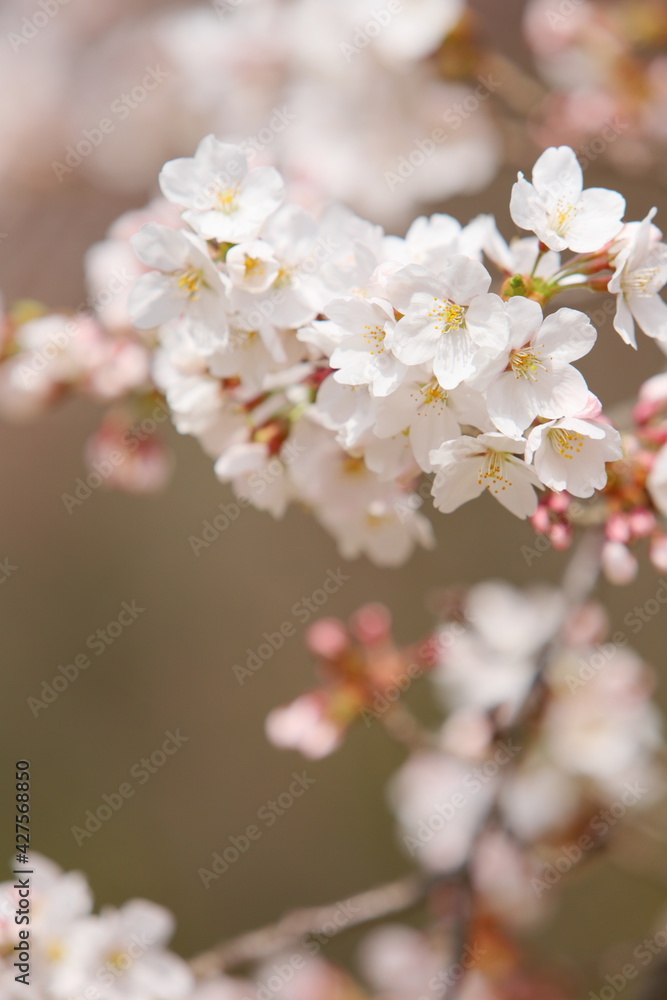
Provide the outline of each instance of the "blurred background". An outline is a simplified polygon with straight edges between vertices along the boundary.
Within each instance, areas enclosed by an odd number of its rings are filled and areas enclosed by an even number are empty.
[[[403,756],[378,726],[358,727],[340,752],[317,764],[269,747],[262,728],[267,711],[313,685],[313,666],[305,650],[303,626],[242,686],[232,670],[286,621],[294,622],[292,606],[321,586],[330,569],[349,576],[321,613],[346,617],[367,600],[385,601],[393,610],[400,640],[416,639],[430,626],[429,601],[438,588],[501,577],[520,584],[559,579],[568,557],[548,551],[529,566],[520,548],[535,542],[531,526],[510,518],[487,497],[448,517],[433,517],[439,544],[435,553],[418,553],[402,570],[379,570],[364,560],[345,564],[324,532],[305,514],[292,510],[281,523],[250,508],[196,557],[190,542],[232,497],[195,441],[167,432],[177,471],[164,493],[144,498],[100,488],[68,513],[62,499],[86,473],[81,448],[100,420],[97,406],[75,399],[53,409],[37,424],[1,427],[0,558],[17,567],[0,586],[3,655],[0,786],[3,790],[2,858],[12,851],[10,795],[15,760],[29,759],[33,774],[33,847],[65,867],[85,870],[100,906],[142,895],[168,906],[179,920],[175,948],[186,956],[298,906],[333,900],[399,875],[410,868],[393,835],[383,786]],[[300,110],[293,144],[271,151],[310,204],[325,196],[346,197],[357,211],[400,234],[418,211],[446,211],[465,222],[481,211],[494,212],[509,237],[508,199],[517,168],[528,171],[541,146],[566,140],[579,149],[595,132],[590,81],[577,114],[576,75],[585,47],[558,68],[555,56],[527,44],[522,1],[471,3],[468,22],[433,56],[423,41],[394,74],[406,100],[388,147],[381,127],[367,121],[396,94],[368,92],[361,62],[338,66],[345,83],[326,71],[313,84],[307,58],[320,62],[324,24],[303,47],[299,84],[285,78],[295,24],[276,34],[259,3],[228,12],[221,4],[69,0],[25,44],[11,40],[40,9],[31,2],[7,2],[0,13],[3,56],[0,66],[0,288],[7,302],[26,297],[71,310],[87,300],[83,256],[121,212],[144,205],[157,192],[156,176],[165,159],[190,153],[208,131],[235,137],[255,134],[272,108],[292,99]],[[641,940],[664,911],[664,882],[617,870],[600,858],[573,878],[561,908],[537,934],[541,951],[584,972],[619,943]],[[465,156],[404,188],[391,200],[380,178],[431,128],[414,117],[421,76],[429,87],[467,88],[489,57],[484,48],[492,39],[510,95],[465,128]],[[628,219],[641,219],[664,196],[659,126],[667,130],[657,97],[643,117],[621,107],[629,126],[619,143],[587,165],[586,184],[616,187],[628,197]],[[637,354],[623,345],[607,320],[600,325],[600,347],[580,365],[592,390],[621,405],[665,360],[650,341]],[[108,113],[114,101],[158,64],[170,75],[80,166],[58,179],[52,164]],[[259,808],[288,789],[295,769],[316,782],[224,875],[205,889],[197,871],[255,821]],[[124,600],[146,610],[37,718],[27,702],[85,647],[89,636],[117,618]],[[626,588],[601,587],[615,622],[654,594],[659,580],[648,567]],[[71,830],[129,779],[137,792],[91,837],[78,846]],[[168,729],[188,739],[141,787],[129,774],[135,764],[161,747]],[[635,646],[664,675],[665,621],[658,615],[638,635]],[[330,171],[303,151],[324,136],[332,147]],[[339,90],[353,75],[358,115],[349,119]],[[327,946],[330,957],[350,954],[352,936]],[[431,92],[434,121],[453,97]],[[664,44],[662,21],[653,20],[652,54]],[[607,52],[603,26],[587,25],[589,35]],[[363,156],[352,180],[344,163]],[[662,4],[633,5],[658,17]],[[662,87],[661,65],[650,77]]]

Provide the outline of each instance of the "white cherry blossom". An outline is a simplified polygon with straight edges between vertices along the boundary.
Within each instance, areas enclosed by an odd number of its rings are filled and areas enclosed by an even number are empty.
[[[533,514],[537,506],[537,497],[533,488],[542,486],[539,479],[528,465],[517,456],[524,454],[526,443],[492,432],[476,437],[463,436],[451,442],[446,442],[439,448],[431,452],[430,460],[436,472],[432,490],[436,507],[447,514],[487,490],[504,506],[518,517],[523,519]]]
[[[194,157],[176,159],[165,164],[160,174],[160,187],[166,199],[186,209],[183,218],[202,237],[220,242],[236,243],[257,238],[263,224],[278,207],[283,197],[283,180],[273,167],[259,167],[249,171],[247,159],[241,148],[218,140],[213,134],[201,140]]]
[[[583,375],[569,363],[588,353],[596,339],[596,331],[585,314],[565,307],[544,319],[541,308],[537,302],[518,296],[510,299],[506,306],[510,327],[509,341],[497,358],[486,365],[482,379],[488,386],[486,395],[490,418],[500,432],[518,438],[536,417],[555,418],[580,412],[588,401],[589,391]],[[489,374],[496,369],[495,377]]]
[[[225,261],[230,279],[235,286],[250,292],[266,292],[274,282],[279,274],[280,266],[274,255],[273,247],[264,240],[254,240],[237,244],[229,249],[226,255]]]
[[[573,150],[566,146],[548,148],[535,163],[532,174],[532,183],[528,182],[520,172],[512,191],[510,209],[513,221],[521,228],[534,232],[543,243],[552,250],[561,251],[568,249],[578,253],[588,253],[598,251],[617,236],[622,227],[622,219],[625,209],[625,200],[619,193],[603,188],[583,189],[583,171]]]
[[[443,389],[452,389],[476,373],[479,366],[478,359],[482,350],[499,353],[507,327],[507,320],[501,299],[496,295],[488,293],[491,277],[481,263],[461,255],[455,255],[437,276],[416,265],[398,271],[392,279],[393,303],[403,315],[392,333],[387,336],[385,343],[405,365],[416,365],[432,362],[434,372]]]
[[[625,246],[620,242],[621,248],[614,261],[615,272],[609,283],[609,291],[616,295],[617,310],[614,320],[614,327],[625,342],[636,348],[635,322],[649,336],[663,342],[667,341],[667,305],[660,296],[660,292],[667,282],[667,245],[655,240],[656,228],[651,224],[657,209],[653,209],[641,223],[626,226],[629,238]]]
[[[623,452],[620,433],[609,424],[575,417],[565,417],[540,424],[530,432],[526,449],[526,460],[532,463],[541,481],[549,488],[558,491],[566,490],[574,496],[585,498],[592,496],[595,490],[603,489],[607,481],[606,463],[621,459]]]
[[[327,315],[339,328],[338,345],[331,355],[330,365],[337,370],[334,375],[335,380],[348,385],[368,385],[375,396],[385,396],[394,391],[403,380],[408,370],[386,347],[386,337],[395,327],[394,312],[389,302],[378,299],[349,299],[332,300],[327,307]]]
[[[162,907],[144,900],[130,900],[117,910],[109,908],[78,922],[70,932],[68,953],[52,980],[53,995],[60,1000],[82,994],[93,987],[99,1000],[120,1000],[125,997],[130,1000],[147,995],[158,1000],[186,1000],[195,982],[186,963],[164,947],[173,932],[175,923],[171,914]]]
[[[409,431],[408,439],[415,458],[421,469],[426,472],[434,471],[429,454],[443,442],[460,437],[462,424],[469,424],[481,429],[492,430],[483,395],[463,385],[449,391],[444,390],[426,366],[409,369],[410,377],[389,396],[376,399],[374,403],[375,423],[375,434],[382,439]]]
[[[155,269],[139,277],[129,296],[129,310],[135,325],[143,329],[154,328],[184,314],[213,331],[224,331],[226,320],[225,285],[223,277],[211,259],[206,244],[191,233],[150,222],[131,238],[132,247],[145,265]]]

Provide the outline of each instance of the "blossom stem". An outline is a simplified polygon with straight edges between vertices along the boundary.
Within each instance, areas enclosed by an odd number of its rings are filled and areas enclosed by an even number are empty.
[[[301,909],[288,914],[275,923],[241,935],[200,954],[191,960],[190,965],[196,976],[203,979],[211,978],[220,972],[243,964],[268,958],[283,948],[293,946],[309,935],[319,935],[327,938],[358,926],[414,907],[427,898],[433,881],[427,877],[414,875],[382,885],[328,905]],[[343,913],[346,921],[339,925],[335,920]]]

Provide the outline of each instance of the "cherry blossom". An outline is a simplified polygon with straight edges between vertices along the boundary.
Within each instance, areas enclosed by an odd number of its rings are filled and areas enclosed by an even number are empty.
[[[667,341],[667,306],[658,294],[667,282],[667,246],[657,241],[652,220],[657,212],[654,208],[642,222],[628,225],[624,228],[629,233],[625,239],[617,241],[620,248],[614,259],[614,274],[609,283],[609,291],[616,294],[617,310],[613,325],[625,342],[636,348],[635,321],[645,333],[660,341]],[[658,240],[661,234],[657,231]]]
[[[607,481],[606,463],[620,459],[623,453],[620,434],[614,427],[603,423],[571,417],[566,417],[539,424],[530,432],[526,449],[526,460],[532,463],[541,481],[551,489],[559,491],[566,490],[574,496],[588,498],[597,490],[603,489]]]
[[[185,314],[195,322],[211,329],[224,331],[226,325],[225,288],[222,277],[210,258],[206,244],[190,233],[155,224],[147,224],[132,238],[131,243],[140,259],[150,268],[159,268],[140,277],[133,287],[129,302],[129,307],[134,323],[144,329],[153,328]]]
[[[510,206],[513,221],[521,228],[533,231],[550,250],[561,251],[568,249],[578,253],[589,253],[600,249],[617,236],[621,229],[625,205],[625,199],[616,192],[601,188],[583,189],[583,172],[574,151],[566,146],[548,148],[540,157],[533,168],[532,183],[526,181],[522,173],[513,188]]]
[[[526,442],[506,437],[499,433],[491,432],[474,438],[465,435],[451,442],[446,442],[430,454],[430,460],[436,472],[433,487],[434,502],[437,508],[447,514],[487,490],[504,506],[519,518],[525,518],[533,514],[537,506],[537,497],[532,487],[541,487],[540,480],[530,467],[518,456],[524,454]]]
[[[539,304],[523,297],[513,297],[506,305],[510,326],[509,343],[498,359],[487,366],[484,378],[488,385],[487,399],[490,418],[501,433],[518,438],[536,417],[556,418],[579,412],[588,400],[588,388],[582,375],[569,362],[580,358],[591,350],[597,333],[584,314],[572,309],[561,309],[544,319]],[[489,368],[500,367],[500,373],[489,381]]]
[[[200,236],[220,242],[236,243],[257,238],[262,225],[278,206],[282,198],[283,184],[278,172],[272,167],[258,167],[249,172],[247,158],[239,148],[221,142],[213,135],[208,135],[199,145],[194,157],[174,160],[165,165],[160,175],[161,190],[168,200],[185,208],[184,218]]]
[[[482,348],[488,352],[499,351],[498,340],[506,331],[507,323],[500,297],[488,293],[492,278],[480,263],[460,255],[454,255],[437,277],[416,265],[397,272],[392,282],[396,307],[404,314],[386,341],[388,347],[406,366],[432,362],[434,373],[443,389],[452,389],[476,373]]]

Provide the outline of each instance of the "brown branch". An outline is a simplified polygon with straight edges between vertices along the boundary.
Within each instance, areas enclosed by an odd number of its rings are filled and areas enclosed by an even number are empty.
[[[357,926],[409,909],[424,900],[429,893],[432,880],[418,876],[410,876],[363,892],[328,905],[306,908],[289,913],[276,923],[241,935],[193,958],[190,963],[195,975],[201,978],[209,978],[220,972],[248,962],[264,959],[283,949],[294,945],[309,935],[333,936]]]

